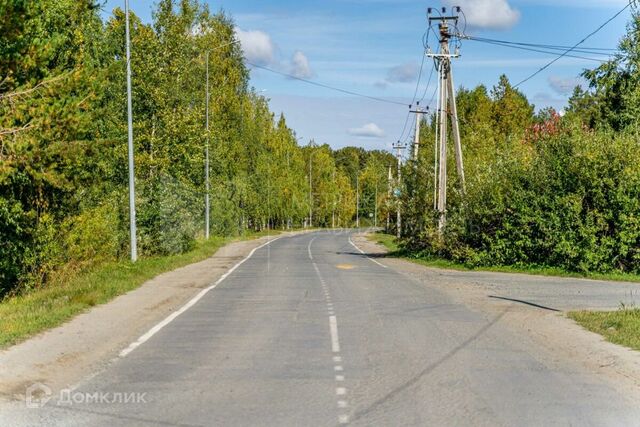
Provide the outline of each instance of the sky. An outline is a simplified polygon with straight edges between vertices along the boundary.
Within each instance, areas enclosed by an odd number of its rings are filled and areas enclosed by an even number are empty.
[[[319,144],[327,143],[335,148],[351,145],[371,149],[390,149],[396,141],[410,137],[410,126],[402,132],[415,93],[425,107],[434,95],[436,78],[429,79],[434,63],[427,57],[420,73],[424,53],[423,37],[429,26],[426,13],[428,7],[461,6],[467,19],[466,33],[471,36],[521,42],[572,46],[624,7],[628,0],[437,0],[421,2],[412,0],[205,0],[213,11],[223,10],[232,17],[246,58],[253,63],[319,83],[395,102],[389,103],[343,94],[260,69],[251,69],[251,85],[270,100],[271,109],[276,113],[284,112],[287,122],[304,144],[313,138]],[[515,84],[551,61],[552,55],[518,50],[469,40],[462,43],[459,58],[452,60],[455,85],[471,88],[481,84],[491,88],[503,73]],[[599,62],[564,57],[519,88],[537,108],[552,107],[562,110],[583,69],[596,67]],[[615,48],[630,17],[629,9],[583,44],[590,47]],[[131,9],[146,22],[150,22],[155,0],[132,0]],[[106,0],[103,14],[107,18],[114,7],[123,7],[124,0]],[[428,42],[435,50],[432,32]]]

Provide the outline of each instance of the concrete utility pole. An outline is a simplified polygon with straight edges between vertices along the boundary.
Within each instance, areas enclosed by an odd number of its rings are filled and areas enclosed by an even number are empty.
[[[403,144],[399,141],[394,147],[397,151],[397,176],[395,192],[397,212],[396,210],[396,234],[397,238],[401,238],[401,201],[400,203],[401,188],[400,190],[402,180],[401,171],[402,155],[401,151],[407,147]]]
[[[206,131],[205,154],[205,238],[209,240],[210,232],[210,195],[209,166],[209,141],[210,137],[209,130],[209,53],[207,50],[205,59],[206,69],[206,121]]]
[[[428,113],[428,107],[424,110],[420,108],[420,100],[416,104],[416,110],[410,110],[410,112],[414,113],[416,117],[414,136],[414,140],[412,150],[412,156],[414,161],[418,161],[419,150],[420,140],[420,123],[422,118],[422,114]]]
[[[137,242],[136,219],[135,196],[134,152],[133,139],[132,108],[131,73],[130,46],[129,0],[125,0],[125,18],[126,40],[126,64],[127,86],[127,109],[128,131],[128,156],[129,178],[129,198],[130,220],[130,255],[132,263],[137,261]]]
[[[428,17],[430,26],[435,21],[439,22],[439,31],[440,53],[434,53],[428,48],[427,56],[432,57],[436,60],[439,77],[439,94],[437,115],[437,144],[436,151],[439,151],[436,162],[436,168],[438,172],[435,178],[435,186],[437,190],[437,201],[436,205],[439,212],[439,220],[438,227],[441,234],[446,224],[447,171],[447,142],[448,128],[447,117],[451,115],[451,128],[454,144],[457,170],[460,179],[462,194],[465,194],[465,183],[463,162],[453,78],[451,67],[451,58],[459,58],[459,52],[450,53],[449,44],[451,37],[449,23],[453,22],[457,26],[458,16],[449,16],[443,15],[431,16],[432,9],[428,8]],[[446,14],[446,8],[442,8],[442,12]],[[460,7],[455,7],[454,10],[460,11]]]

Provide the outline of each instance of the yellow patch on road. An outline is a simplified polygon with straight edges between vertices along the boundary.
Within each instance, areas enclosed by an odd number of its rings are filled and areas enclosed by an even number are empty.
[[[350,264],[339,264],[335,266],[339,269],[347,270],[350,270],[355,268],[355,266]]]

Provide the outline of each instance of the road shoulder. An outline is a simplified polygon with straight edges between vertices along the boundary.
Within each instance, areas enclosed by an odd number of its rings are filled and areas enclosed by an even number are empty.
[[[549,278],[530,275],[516,275],[505,273],[493,273],[489,276],[485,274],[482,281],[473,280],[472,273],[466,275],[452,274],[447,278],[446,271],[419,265],[402,259],[386,257],[387,249],[368,239],[364,232],[353,236],[354,243],[368,255],[377,258],[389,267],[423,285],[435,288],[451,297],[452,299],[488,316],[494,316],[498,313],[507,311],[501,322],[517,334],[532,340],[536,347],[534,351],[551,365],[568,365],[585,369],[623,391],[630,397],[640,400],[640,353],[606,341],[599,335],[586,330],[567,317],[564,311],[555,311],[507,300],[492,298],[492,294],[498,289],[506,289],[520,279],[526,280],[528,286],[534,286],[537,280],[549,289]],[[563,282],[570,283],[575,287],[583,283],[585,287],[592,286],[591,280],[555,279],[559,290]],[[487,285],[495,275],[496,284]],[[565,289],[563,297],[567,297]]]

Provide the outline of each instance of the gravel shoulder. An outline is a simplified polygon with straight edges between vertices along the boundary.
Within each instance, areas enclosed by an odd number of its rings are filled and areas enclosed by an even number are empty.
[[[294,235],[301,232],[293,232],[246,241],[238,241],[222,247],[210,258],[160,275],[146,282],[138,288],[109,302],[77,316],[68,322],[0,352],[0,401],[24,401],[26,388],[35,383],[44,384],[55,393],[62,389],[73,388],[80,382],[104,370],[121,351],[156,324],[178,309],[200,291],[210,285],[258,246],[276,238]]]
[[[427,286],[438,289],[457,301],[490,317],[505,312],[502,322],[525,340],[531,340],[535,352],[550,363],[560,366],[568,364],[590,372],[640,402],[640,353],[605,341],[600,335],[587,331],[566,316],[565,312],[571,310],[616,309],[622,301],[626,304],[639,304],[640,284],[517,274],[486,272],[464,272],[426,267],[404,260],[386,256],[387,249],[368,239],[364,232],[355,236],[353,240],[368,256],[378,259],[391,268]]]

